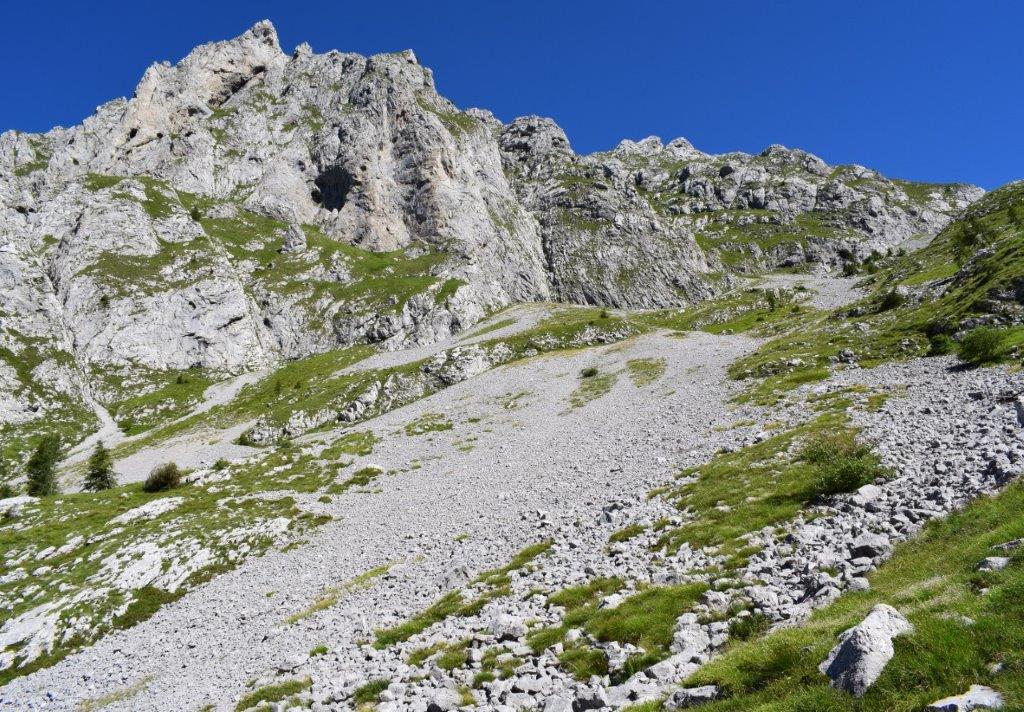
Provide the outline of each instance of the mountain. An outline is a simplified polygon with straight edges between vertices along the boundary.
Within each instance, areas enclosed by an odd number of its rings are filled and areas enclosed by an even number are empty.
[[[1024,707],[1024,516],[1024,376],[1024,180],[991,190],[888,179],[862,166],[830,166],[807,152],[772,145],[759,154],[705,154],[683,139],[624,141],[611,151],[579,156],[554,121],[530,115],[504,124],[483,109],[460,110],[440,95],[412,52],[377,56],[281,50],[273,27],[263,21],[236,39],[200,46],[179,63],[151,66],[131,99],[110,101],[76,128],[0,137],[0,712],[8,710],[536,710],[885,711]]]
[[[148,69],[131,99],[108,102],[78,126],[36,135],[9,131],[0,136],[0,282],[3,286],[0,380],[8,438],[37,431],[42,418],[69,437],[95,425],[97,405],[115,413],[141,394],[158,392],[188,368],[197,382],[363,342],[394,349],[433,342],[465,329],[508,304],[544,300],[625,308],[657,308],[697,303],[730,288],[734,275],[809,263],[838,267],[934,234],[982,191],[963,185],[935,186],[888,180],[861,166],[831,167],[809,153],[773,146],[758,155],[700,153],[684,140],[624,142],[608,153],[575,155],[564,132],[550,120],[527,116],[505,126],[484,110],[461,111],[435,91],[432,73],[411,52],[365,57],[333,51],[317,55],[305,44],[285,55],[272,25],[263,21],[233,40],[202,45],[177,64],[158,63]]]

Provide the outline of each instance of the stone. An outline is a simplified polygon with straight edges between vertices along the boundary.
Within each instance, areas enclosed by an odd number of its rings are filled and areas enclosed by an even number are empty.
[[[885,535],[867,533],[856,538],[852,543],[850,549],[852,557],[868,557],[872,558],[883,555],[891,549],[891,545],[889,540]]]
[[[981,685],[971,685],[968,691],[962,694],[943,698],[928,705],[925,709],[931,712],[967,712],[980,709],[1001,709],[1004,704],[1003,696],[991,688]]]
[[[505,641],[516,640],[526,635],[527,627],[525,623],[522,619],[503,613],[494,617],[491,621],[489,627],[491,633],[498,641]]]
[[[578,712],[600,709],[609,705],[609,698],[605,689],[600,686],[592,686],[577,693],[574,703],[574,709]]]
[[[862,622],[842,633],[837,644],[818,670],[830,678],[832,687],[851,693],[856,697],[861,697],[878,678],[894,654],[893,637],[913,631],[913,627],[906,618],[895,609],[885,604],[877,604]]]
[[[446,688],[433,690],[428,693],[428,697],[427,712],[446,712],[458,708],[461,704],[461,696],[457,691]]]
[[[991,557],[987,557],[980,562],[976,567],[976,571],[989,572],[995,572],[1000,571],[1007,567],[1010,562],[1010,558],[1006,557],[995,556]]]
[[[573,712],[573,703],[571,698],[564,696],[553,696],[546,699],[541,706],[542,712]]]
[[[719,688],[713,684],[697,687],[679,689],[672,693],[665,702],[664,706],[666,710],[690,709],[704,705],[717,700],[721,694]]]

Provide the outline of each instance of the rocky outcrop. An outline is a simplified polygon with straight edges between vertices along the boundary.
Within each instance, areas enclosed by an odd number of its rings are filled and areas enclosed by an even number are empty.
[[[630,307],[653,308],[698,301],[718,291],[709,274],[711,270],[691,231],[678,221],[661,216],[640,191],[632,174],[617,156],[576,156],[562,130],[551,120],[535,117],[517,119],[502,129],[499,138],[508,174],[512,177],[520,201],[538,220],[555,297],[560,301]]]

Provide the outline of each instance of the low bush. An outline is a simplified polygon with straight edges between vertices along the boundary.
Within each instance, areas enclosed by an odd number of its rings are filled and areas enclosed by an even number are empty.
[[[879,311],[882,312],[891,310],[899,307],[906,303],[908,297],[900,292],[894,290],[887,293],[882,299],[879,305]]]
[[[580,378],[590,378],[594,377],[598,375],[598,369],[595,367],[590,367],[583,369],[580,373]]]
[[[736,619],[730,624],[729,628],[730,638],[737,640],[747,640],[761,636],[768,632],[771,626],[771,621],[763,614],[758,612],[748,616]]]
[[[181,482],[181,471],[175,463],[166,463],[153,469],[143,485],[143,491],[151,493],[166,491],[180,486]]]
[[[952,353],[955,349],[956,344],[949,335],[940,333],[929,337],[929,347],[928,356],[937,356],[946,355]]]
[[[878,458],[866,445],[858,443],[853,433],[849,431],[819,435],[804,446],[800,456],[802,460],[814,466],[813,492],[817,495],[831,495],[853,491],[886,473]]]
[[[959,347],[958,356],[964,363],[975,366],[994,363],[1000,360],[1004,354],[1004,334],[1000,329],[993,327],[978,327],[967,333],[963,338]]]

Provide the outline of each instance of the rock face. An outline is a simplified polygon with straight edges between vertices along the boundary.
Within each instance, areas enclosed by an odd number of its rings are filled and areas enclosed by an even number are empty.
[[[167,372],[195,368],[222,375],[365,341],[393,349],[444,339],[508,303],[548,299],[624,307],[661,307],[698,301],[728,286],[731,272],[805,261],[836,262],[884,249],[911,235],[933,234],[950,216],[980,194],[977,188],[896,183],[860,167],[831,168],[810,154],[773,146],[758,156],[702,154],[684,140],[624,142],[613,151],[579,157],[557,124],[531,116],[503,125],[485,110],[461,111],[436,92],[432,74],[411,51],[368,57],[334,51],[315,55],[306,44],[286,55],[271,24],[262,21],[235,39],[200,46],[176,65],[157,63],[148,69],[131,98],[110,101],[77,126],[34,135],[10,131],[0,136],[0,416],[14,424],[48,421],[88,430],[93,402],[109,405],[165,386]]]
[[[832,686],[850,693],[860,698],[878,678],[894,654],[893,637],[913,631],[913,627],[902,614],[890,606],[878,603],[861,623],[843,632],[839,638],[839,642],[818,669],[830,678]]]

